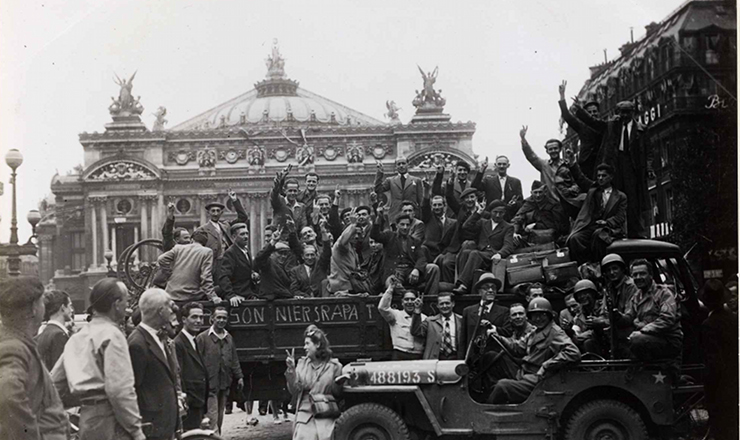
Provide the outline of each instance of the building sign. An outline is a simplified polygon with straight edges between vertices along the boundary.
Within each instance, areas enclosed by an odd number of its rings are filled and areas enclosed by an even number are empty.
[[[662,111],[661,104],[658,103],[646,109],[642,112],[638,114],[638,121],[642,124],[646,126],[657,121],[662,115]]]

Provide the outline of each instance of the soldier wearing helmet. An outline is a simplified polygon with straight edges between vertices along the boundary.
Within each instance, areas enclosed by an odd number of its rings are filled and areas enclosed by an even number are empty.
[[[578,348],[559,326],[554,321],[556,314],[547,298],[535,298],[528,304],[527,315],[529,320],[537,329],[521,340],[516,341],[512,338],[507,338],[499,336],[495,327],[489,330],[489,337],[497,339],[506,350],[506,354],[502,355],[493,369],[499,374],[499,379],[488,399],[488,403],[523,403],[535,387],[543,378],[552,374],[566,364],[578,362],[580,358],[580,352]],[[522,355],[521,366],[513,359]]]
[[[575,300],[579,303],[580,307],[579,313],[575,316],[573,325],[571,330],[567,329],[565,330],[582,351],[591,353],[602,354],[601,333],[596,331],[595,321],[599,315],[601,308],[601,304],[598,298],[598,290],[596,285],[591,281],[586,279],[578,281],[574,287],[573,293]]]
[[[632,279],[627,274],[627,266],[622,257],[616,254],[608,254],[601,261],[601,271],[605,281],[606,292],[598,316],[594,321],[594,327],[599,330],[611,331],[610,324],[612,314],[618,316],[625,313],[632,298],[639,290]],[[616,346],[611,358],[625,358],[629,356],[628,343],[627,338],[634,329],[631,322],[617,322],[614,335]]]

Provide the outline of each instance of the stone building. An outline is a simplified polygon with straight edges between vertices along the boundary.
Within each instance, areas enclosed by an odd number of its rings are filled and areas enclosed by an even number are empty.
[[[149,129],[139,120],[144,107],[131,94],[134,78],[119,80],[120,93],[109,108],[112,120],[101,133],[83,133],[78,137],[85,154],[82,167],[67,175],[56,175],[50,184],[55,200],[44,208],[44,218],[39,226],[39,271],[42,279],[74,293],[79,307],[86,296],[86,289],[106,273],[105,251],[112,251],[114,267],[125,248],[143,239],[160,237],[167,203],[174,202],[176,207],[176,225],[193,229],[206,221],[205,204],[217,200],[228,206],[225,216],[235,216],[227,196],[229,188],[236,192],[250,216],[251,248],[254,253],[263,246],[264,227],[272,221],[268,197],[275,173],[291,162],[294,166],[293,174],[303,185],[305,172],[314,171],[320,175],[319,192],[331,194],[337,185],[341,188],[343,206],[367,203],[376,171],[375,160],[384,162],[386,175],[394,174],[394,159],[401,155],[407,156],[412,173],[431,177],[436,160],[451,164],[461,159],[473,164],[472,138],[475,131],[475,123],[450,122],[450,116],[443,112],[444,100],[431,86],[438,72],[424,74],[425,88],[413,99],[417,112],[407,124],[400,122],[394,102],[386,101],[388,122],[381,121],[302,88],[285,74],[285,62],[276,45],[267,60],[268,74],[249,91],[171,128],[164,128],[166,109],[159,108],[153,129]],[[157,254],[153,249],[135,255],[136,263],[155,260]]]

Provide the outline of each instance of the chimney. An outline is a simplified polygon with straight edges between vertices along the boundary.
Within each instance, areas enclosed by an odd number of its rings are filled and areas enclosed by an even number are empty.
[[[658,29],[659,25],[655,22],[651,22],[651,23],[645,26],[646,32],[646,36],[650,36],[652,34]]]
[[[633,43],[634,43],[634,38],[633,29],[635,28],[631,27],[630,28],[630,42]]]

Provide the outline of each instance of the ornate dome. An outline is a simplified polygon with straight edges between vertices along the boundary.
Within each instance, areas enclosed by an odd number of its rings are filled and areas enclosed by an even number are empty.
[[[294,124],[307,125],[382,125],[386,123],[299,87],[297,81],[287,79],[283,70],[284,60],[275,44],[271,55],[267,60],[268,71],[266,79],[256,84],[254,89],[231,100],[171,128],[178,131],[253,125],[273,125],[277,123],[284,125]]]

